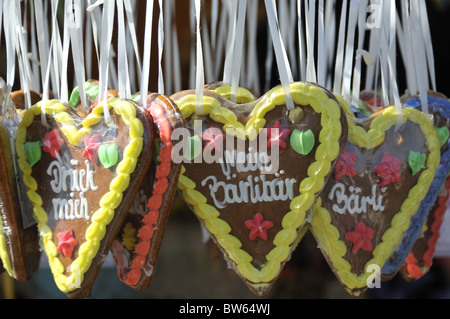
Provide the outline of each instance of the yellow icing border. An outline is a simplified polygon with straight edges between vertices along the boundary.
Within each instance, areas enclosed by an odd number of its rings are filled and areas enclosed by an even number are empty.
[[[321,88],[303,83],[297,82],[290,85],[293,101],[299,105],[310,105],[316,112],[321,114],[321,120],[322,128],[319,139],[320,143],[315,155],[316,161],[309,166],[308,177],[303,180],[299,188],[300,195],[292,200],[290,206],[291,211],[286,214],[282,221],[282,229],[276,236],[273,242],[275,246],[267,255],[267,262],[260,271],[251,264],[252,258],[249,254],[240,248],[242,245],[239,239],[230,234],[231,228],[225,221],[219,218],[220,214],[215,207],[206,204],[207,199],[199,192],[195,190],[195,182],[184,176],[185,170],[183,166],[179,181],[178,186],[187,202],[192,206],[197,216],[201,219],[208,230],[213,234],[220,245],[226,250],[228,257],[235,265],[241,276],[259,288],[265,286],[259,283],[269,283],[276,278],[281,270],[281,264],[288,259],[293,246],[299,235],[299,229],[305,222],[307,212],[315,202],[317,193],[324,187],[325,179],[331,168],[331,162],[337,158],[340,152],[340,145],[339,140],[342,132],[341,119],[341,108],[335,100],[330,98]],[[204,96],[203,105],[203,115],[209,115],[211,119],[223,124],[224,131],[229,128],[235,129],[235,136],[239,138],[256,138],[254,132],[259,132],[266,125],[265,115],[279,105],[285,105],[285,95],[282,87],[277,87],[268,92],[259,102],[252,112],[253,116],[245,126],[237,121],[236,115],[231,111],[221,106],[214,97]],[[197,111],[195,95],[187,95],[175,102],[186,119]]]
[[[251,102],[255,101],[255,96],[247,89],[240,87],[238,87],[237,98],[236,103],[241,104],[251,103]],[[231,99],[231,93],[232,87],[229,85],[222,85],[210,91],[214,92],[218,94],[227,99]]]
[[[112,108],[117,115],[121,116],[125,124],[130,127],[130,141],[123,153],[123,158],[117,166],[116,172],[117,176],[111,182],[109,191],[100,200],[100,208],[91,216],[91,223],[87,229],[85,235],[86,242],[81,245],[78,252],[78,256],[71,265],[71,275],[67,277],[64,273],[66,269],[57,257],[56,246],[52,239],[54,233],[47,225],[47,213],[42,207],[42,198],[36,193],[38,183],[31,175],[32,169],[25,155],[24,146],[26,139],[27,128],[31,125],[35,117],[41,115],[41,108],[44,107],[46,114],[53,116],[62,125],[61,130],[72,145],[79,146],[91,131],[90,127],[103,121],[104,103],[99,104],[82,122],[82,128],[78,129],[72,117],[65,111],[69,108],[62,103],[54,100],[46,102],[43,106],[42,101],[25,112],[23,119],[18,128],[16,146],[19,166],[23,174],[28,196],[33,204],[33,215],[37,223],[44,250],[49,260],[49,264],[58,287],[62,292],[67,293],[78,288],[98,251],[101,241],[106,233],[106,227],[113,219],[115,210],[122,200],[123,193],[128,187],[130,180],[130,174],[134,171],[143,147],[143,136],[144,128],[142,123],[137,117],[134,105],[118,98],[112,98],[107,101],[108,110]]]
[[[373,257],[365,266],[366,271],[360,275],[352,273],[350,263],[343,258],[347,251],[345,243],[339,239],[338,229],[331,222],[330,213],[321,206],[321,199],[319,198],[313,209],[310,229],[319,243],[320,248],[327,253],[333,265],[337,276],[348,291],[353,294],[350,290],[367,288],[367,279],[374,274],[367,269],[372,264],[383,266],[385,262],[391,255],[394,248],[401,240],[403,235],[408,229],[411,217],[415,214],[429,187],[435,175],[436,170],[440,162],[440,142],[432,122],[427,115],[417,110],[409,108],[403,108],[403,124],[408,120],[419,125],[426,138],[426,144],[430,152],[427,158],[427,168],[421,173],[418,183],[410,191],[407,198],[402,205],[399,212],[394,216],[390,228],[386,230],[382,237],[382,242],[373,250]],[[384,140],[385,132],[397,124],[397,111],[395,107],[388,107],[380,115],[372,121],[369,132],[356,125],[352,116],[348,114],[349,132],[349,141],[359,147],[369,149],[380,145]]]

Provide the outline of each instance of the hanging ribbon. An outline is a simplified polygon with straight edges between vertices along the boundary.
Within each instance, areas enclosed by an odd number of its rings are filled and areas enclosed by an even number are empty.
[[[70,22],[68,26],[72,48],[74,63],[75,78],[79,88],[81,105],[83,110],[87,112],[88,108],[86,96],[84,89],[84,84],[86,81],[85,63],[83,42],[82,13],[83,8],[81,0],[74,0],[73,4],[73,8],[68,8],[68,11]]]
[[[281,82],[285,95],[287,109],[294,109],[295,107],[292,97],[290,89],[290,85],[293,81],[293,78],[289,63],[279,28],[277,15],[276,10],[276,5],[274,0],[265,0],[265,4],[268,17],[270,31],[274,45],[275,55],[277,62]]]
[[[123,0],[117,0],[118,19],[117,24],[118,22],[118,66],[117,70],[118,82],[118,87],[119,95],[123,98],[131,98],[131,90],[130,75],[128,63],[128,58],[126,40],[126,31],[125,22],[124,5]]]
[[[141,96],[141,104],[145,106],[146,105],[147,97],[149,89],[149,85],[151,64],[151,46],[152,40],[153,18],[153,12],[154,6],[153,1],[147,1],[146,13],[145,26],[144,47],[144,51],[142,67]]]
[[[104,106],[104,114],[105,122],[108,126],[112,123],[108,107],[106,102],[108,97],[107,93],[108,89],[108,74],[110,63],[111,46],[112,34],[114,24],[115,6],[115,2],[111,1],[105,1],[103,5],[102,28],[102,36],[100,48],[100,56],[99,79],[99,100]]]
[[[236,39],[233,63],[233,69],[231,83],[231,101],[236,102],[239,85],[241,70],[243,55],[243,49],[245,29],[245,24],[247,5],[247,0],[240,0],[239,3],[239,7],[237,24],[236,29]]]
[[[205,84],[204,75],[203,52],[201,35],[200,31],[201,11],[201,0],[195,0],[195,6],[196,28],[196,87],[196,105],[197,111],[196,111],[199,115],[203,114],[203,92]]]

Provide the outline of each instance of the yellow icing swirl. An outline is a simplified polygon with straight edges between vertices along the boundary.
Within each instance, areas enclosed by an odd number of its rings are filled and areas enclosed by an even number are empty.
[[[320,248],[327,254],[332,263],[338,278],[348,292],[353,295],[359,295],[359,290],[363,290],[368,286],[367,280],[373,273],[368,267],[372,265],[378,265],[381,269],[388,258],[392,255],[395,243],[399,243],[409,227],[411,218],[416,212],[427,191],[430,186],[440,162],[440,144],[438,136],[431,120],[426,114],[411,108],[403,108],[403,124],[409,121],[418,124],[426,139],[426,145],[429,151],[426,164],[426,169],[421,173],[417,185],[410,190],[407,198],[403,203],[400,209],[391,222],[390,226],[383,235],[381,241],[373,251],[373,258],[366,263],[364,272],[360,275],[353,273],[349,262],[343,258],[347,251],[346,245],[340,238],[339,231],[331,222],[330,213],[323,207],[320,198],[314,205],[310,229],[319,243]],[[349,141],[360,148],[372,149],[384,142],[385,132],[397,124],[398,115],[396,107],[388,107],[371,122],[370,129],[367,131],[356,125],[354,116],[350,112],[346,103],[340,100],[346,111],[349,125]]]
[[[61,130],[72,145],[79,146],[90,133],[92,126],[97,124],[104,120],[103,113],[105,109],[104,103],[99,104],[82,122],[82,127],[78,129],[74,120],[67,111],[68,107],[59,101],[53,100],[44,103],[40,102],[25,112],[24,118],[18,128],[16,146],[19,166],[24,176],[24,180],[28,190],[28,195],[33,205],[33,215],[37,223],[42,243],[58,288],[64,293],[68,293],[79,288],[84,279],[84,275],[88,270],[99,249],[100,243],[105,234],[107,225],[111,222],[114,216],[115,210],[122,200],[123,193],[128,187],[130,180],[130,175],[134,170],[137,160],[141,153],[143,144],[143,134],[144,130],[142,122],[136,116],[136,109],[132,103],[117,98],[111,98],[106,103],[108,110],[112,108],[117,115],[121,116],[124,122],[130,129],[129,143],[121,161],[116,170],[116,177],[111,183],[108,191],[100,200],[100,208],[91,215],[91,223],[88,227],[85,234],[85,242],[80,246],[77,257],[67,271],[72,274],[65,276],[66,269],[57,257],[56,245],[53,241],[53,232],[47,224],[47,213],[42,207],[42,198],[37,192],[37,183],[31,175],[32,170],[25,155],[24,146],[26,141],[27,129],[32,123],[35,117],[40,115],[42,111],[54,117],[61,126]]]
[[[206,227],[215,237],[218,242],[226,251],[229,260],[234,263],[239,274],[259,291],[270,285],[270,282],[276,278],[281,270],[281,265],[288,259],[293,247],[303,235],[304,231],[299,229],[305,224],[307,213],[314,203],[318,192],[324,187],[325,179],[331,168],[331,162],[337,158],[340,152],[340,137],[342,132],[341,119],[341,109],[338,103],[327,95],[323,89],[305,83],[297,82],[290,85],[292,97],[295,103],[299,105],[310,105],[316,113],[321,114],[321,122],[322,128],[319,139],[320,143],[315,155],[315,161],[308,171],[308,176],[301,184],[299,189],[300,193],[290,204],[291,211],[286,214],[282,221],[282,229],[276,236],[273,242],[275,246],[266,256],[267,262],[260,270],[251,265],[252,258],[247,252],[241,249],[242,244],[239,239],[230,234],[231,228],[228,223],[220,218],[220,214],[215,207],[207,204],[207,199],[195,189],[195,182],[184,176],[185,170],[183,166],[178,185],[185,199],[193,208],[196,214],[203,222]],[[243,139],[252,139],[256,138],[255,134],[266,125],[265,115],[279,105],[285,105],[285,95],[282,87],[276,87],[268,92],[256,105],[252,113],[252,117],[245,126],[237,120],[236,115],[231,111],[221,106],[218,100],[209,96],[204,96],[201,113],[196,115],[208,115],[214,120],[223,124],[224,131],[229,128],[235,129],[232,133],[235,137]],[[194,114],[199,109],[196,105],[195,95],[186,95],[176,102],[183,115],[187,118]]]

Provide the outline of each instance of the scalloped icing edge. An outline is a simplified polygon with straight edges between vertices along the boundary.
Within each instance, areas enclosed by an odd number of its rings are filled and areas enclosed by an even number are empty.
[[[434,213],[435,215],[435,219],[430,228],[431,228],[432,236],[431,235],[426,244],[427,244],[427,249],[423,255],[423,260],[424,266],[426,270],[421,269],[421,276],[415,276],[406,271],[402,274],[406,280],[417,280],[424,276],[428,272],[432,265],[434,256],[436,249],[436,244],[440,236],[440,228],[442,225],[444,216],[447,208],[446,205],[449,195],[436,198],[439,203],[437,208]],[[415,257],[415,262],[409,261],[407,258],[402,266],[407,267],[415,267],[420,268],[419,264],[417,259]],[[447,193],[450,186],[450,178],[448,178],[444,186],[447,190]],[[408,254],[412,254],[411,252]]]
[[[282,230],[275,236],[274,243],[275,247],[267,255],[267,262],[259,271],[251,264],[252,258],[249,254],[240,248],[242,245],[239,239],[230,234],[231,228],[226,222],[219,218],[220,214],[213,206],[206,204],[206,198],[199,192],[195,190],[195,182],[184,176],[185,170],[183,166],[178,185],[185,199],[192,207],[209,232],[214,235],[216,240],[241,277],[259,292],[264,291],[279,274],[281,270],[281,264],[287,261],[292,250],[298,242],[298,237],[305,233],[298,229],[305,225],[308,211],[313,205],[319,191],[315,192],[311,189],[322,189],[328,172],[322,170],[321,174],[309,175],[300,185],[300,195],[293,199],[290,206],[291,211],[286,213],[282,221]],[[318,165],[322,167],[331,167],[331,163],[339,156],[340,150],[339,140],[342,134],[341,117],[341,110],[339,102],[329,97],[322,88],[300,82],[290,84],[292,98],[297,105],[310,105],[316,112],[321,114],[321,120],[322,128],[319,140],[320,144],[316,152],[316,161],[309,166]],[[203,115],[208,115],[214,120],[224,125],[224,129],[235,128],[236,138],[256,138],[248,133],[263,128],[266,122],[264,118],[266,114],[277,106],[286,104],[284,92],[282,87],[277,87],[265,94],[253,111],[254,116],[243,126],[238,120],[234,113],[220,105],[218,101],[212,97],[204,96]],[[196,111],[195,95],[187,95],[177,102],[179,108],[186,119]]]
[[[140,238],[139,235],[142,228],[147,227],[151,228],[156,232],[162,217],[159,211],[160,207],[157,211],[158,213],[157,223],[153,225],[146,222],[146,217],[152,214],[154,210],[150,210],[141,220],[142,226],[138,231],[138,242],[136,246],[140,245],[145,248],[147,254],[139,254],[139,249],[135,248],[134,251],[135,256],[130,261],[130,268],[122,281],[130,287],[134,287],[138,285],[145,273],[144,267],[149,257],[148,255],[151,250],[153,235],[148,238]],[[144,108],[151,116],[158,129],[158,135],[161,139],[161,143],[165,145],[165,148],[164,152],[168,152],[165,157],[170,157],[170,151],[172,148],[172,142],[171,138],[173,130],[173,125],[180,125],[180,123],[172,123],[167,117],[168,114],[166,108],[160,104],[169,103],[175,107],[169,99],[163,95],[158,95],[158,99],[165,100],[157,102],[152,101],[150,104],[146,103]],[[171,170],[167,175],[162,178],[168,180],[168,176],[172,172],[176,172],[173,180],[176,182],[182,167],[177,165],[172,162],[171,166]],[[154,196],[155,186],[157,181],[160,180],[155,178],[154,184],[152,187],[152,194],[147,202],[150,203]],[[155,173],[160,169],[162,162],[157,158],[158,163]],[[170,193],[170,188],[168,188],[164,194]],[[161,116],[157,118],[156,114],[161,114]],[[161,149],[161,156],[163,153],[163,149]],[[158,103],[156,107],[153,103]]]
[[[236,103],[240,104],[244,104],[253,102],[257,99],[252,92],[245,88],[239,87],[238,86],[237,94],[237,98]],[[231,98],[232,91],[232,87],[229,85],[221,85],[216,88],[211,90],[213,92],[227,99]]]
[[[355,290],[367,288],[367,279],[374,273],[368,271],[368,267],[373,264],[380,265],[380,269],[391,255],[396,245],[391,243],[399,243],[409,226],[411,218],[416,212],[432,181],[440,161],[440,140],[429,117],[418,110],[403,108],[403,123],[409,120],[419,125],[426,138],[426,144],[430,152],[427,161],[427,168],[420,174],[419,183],[410,190],[399,211],[395,214],[390,227],[384,233],[381,241],[373,251],[374,257],[365,264],[365,272],[361,275],[357,275],[351,272],[351,264],[343,258],[347,250],[344,242],[339,239],[339,233],[336,227],[331,224],[330,213],[321,206],[320,198],[313,208],[312,220],[310,229],[320,246],[332,263],[335,273],[347,292],[353,295],[357,295],[361,293]],[[364,130],[353,122],[353,116],[347,114],[349,125],[349,141],[361,148],[371,149],[381,144],[384,140],[380,140],[380,135],[384,136],[384,132],[395,125],[397,121],[397,112],[395,107],[387,107],[381,115],[372,121],[369,132]]]
[[[136,116],[136,109],[131,103],[117,98],[111,98],[106,101],[108,109],[113,108],[116,114],[121,116],[126,125],[130,126],[130,140],[128,146],[135,145],[133,151],[123,153],[128,155],[117,165],[129,174],[116,172],[117,176],[113,180],[110,185],[121,180],[120,187],[110,187],[110,191],[104,194],[100,202],[100,207],[91,217],[91,223],[86,230],[86,241],[80,247],[78,256],[70,266],[72,272],[70,276],[64,275],[65,268],[57,257],[56,246],[52,239],[52,231],[47,225],[47,214],[42,207],[42,199],[33,189],[32,185],[38,185],[31,175],[32,170],[25,155],[24,146],[26,139],[26,130],[31,125],[34,118],[41,115],[41,108],[45,107],[45,113],[51,115],[60,115],[55,119],[61,124],[65,126],[60,129],[66,136],[71,144],[75,146],[80,145],[83,137],[89,135],[89,127],[101,122],[104,109],[103,103],[96,107],[90,115],[83,119],[82,128],[78,130],[75,126],[72,117],[65,111],[70,107],[56,100],[47,101],[43,106],[41,102],[27,110],[21,123],[19,124],[16,145],[19,166],[24,176],[24,180],[28,189],[27,193],[33,204],[33,215],[37,223],[43,247],[48,259],[57,286],[63,293],[68,293],[79,288],[77,284],[81,284],[84,279],[84,275],[90,267],[91,263],[98,251],[100,243],[104,236],[107,226],[114,217],[115,208],[107,207],[116,205],[113,200],[104,200],[102,199],[114,198],[113,193],[118,193],[120,199],[122,194],[112,189],[125,189],[129,186],[123,181],[129,181],[129,176],[134,169],[129,163],[136,162],[142,150],[143,130],[143,124]],[[122,179],[117,178],[122,175],[129,175]],[[75,135],[67,135],[69,133]]]

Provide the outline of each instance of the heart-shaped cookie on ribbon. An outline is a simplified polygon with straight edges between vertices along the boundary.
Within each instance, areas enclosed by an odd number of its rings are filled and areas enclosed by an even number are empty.
[[[16,145],[19,166],[33,206],[33,214],[36,220],[42,244],[58,288],[70,298],[85,298],[90,295],[92,286],[141,184],[151,162],[153,139],[152,133],[153,127],[145,111],[132,102],[111,97],[107,102],[100,103],[88,116],[79,118],[71,107],[56,100],[41,102],[26,111],[18,129]]]
[[[172,162],[172,151],[173,147],[172,136],[173,131],[185,127],[183,116],[174,103],[166,96],[158,94],[149,94],[145,108],[152,118],[154,123],[155,149],[152,163],[150,168],[117,237],[112,246],[113,257],[117,266],[120,280],[137,290],[144,291],[150,286],[154,273],[166,225],[176,192],[178,180],[181,170],[181,163]],[[140,103],[140,94],[139,94],[136,102]]]
[[[403,239],[411,224],[411,220],[425,196],[435,175],[440,159],[440,142],[436,131],[429,117],[420,111],[404,107],[402,114],[402,123],[398,122],[399,117],[395,107],[388,107],[366,119],[357,121],[343,101],[348,116],[349,130],[348,142],[338,161],[313,210],[310,228],[332,270],[345,290],[352,296],[358,296],[370,286],[378,284],[383,266]]]
[[[450,126],[450,103],[447,97],[435,92],[430,92],[428,96],[428,110],[433,119],[434,124],[441,140],[441,160],[434,179],[428,192],[425,198],[421,203],[417,213],[413,218],[412,225],[401,245],[385,265],[382,270],[383,275],[390,274],[395,274],[397,269],[402,266],[401,272],[404,277],[409,280],[417,280],[427,273],[431,267],[436,243],[439,237],[439,231],[443,221],[443,216],[446,210],[446,204],[448,197],[448,176],[450,172],[450,142],[449,138]],[[403,97],[404,106],[422,110],[422,103],[420,97],[416,96],[409,97]]]
[[[14,139],[14,133],[17,127],[21,112],[25,107],[27,98],[25,91],[21,90],[11,93],[11,99],[7,101],[2,101],[2,111],[9,112],[17,114],[17,121],[9,117],[0,119],[0,177],[2,182],[0,184],[0,258],[9,276],[21,282],[26,282],[30,280],[39,266],[40,256],[39,237],[35,222],[31,214],[30,206],[25,205],[26,199],[26,193],[17,191],[24,188],[19,174],[16,174],[15,153],[12,142]],[[36,103],[40,100],[40,96],[36,92],[30,91],[30,103]],[[3,97],[8,93],[2,92]],[[10,102],[13,104],[4,105]],[[11,108],[7,111],[6,108]]]
[[[195,91],[180,92],[171,97],[178,106],[186,119],[188,128],[183,136],[173,137],[178,141],[174,146],[174,159],[184,163],[178,186],[184,198],[208,231],[230,265],[254,293],[261,296],[268,293],[299,239],[304,233],[309,211],[325,183],[347,137],[347,125],[344,113],[335,97],[323,88],[307,83],[294,83],[289,86],[295,107],[289,108],[286,103],[284,90],[281,86],[273,89],[250,105],[237,105],[211,91],[204,91],[203,104],[197,104]]]

